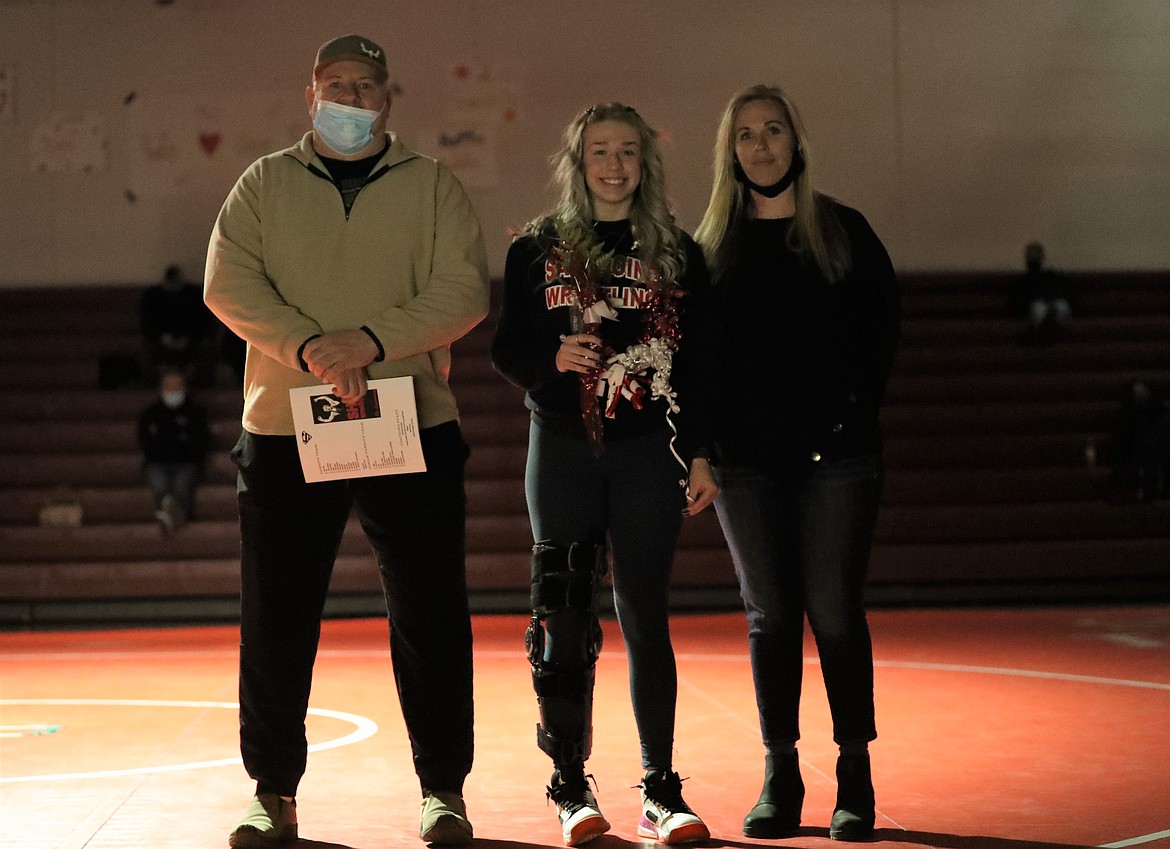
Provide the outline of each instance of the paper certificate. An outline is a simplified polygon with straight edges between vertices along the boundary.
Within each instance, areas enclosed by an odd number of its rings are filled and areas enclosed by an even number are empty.
[[[356,404],[348,405],[331,393],[329,384],[290,389],[290,399],[300,458],[305,479],[308,483],[341,479],[426,471],[420,440],[412,378],[407,376],[369,381],[367,394]]]

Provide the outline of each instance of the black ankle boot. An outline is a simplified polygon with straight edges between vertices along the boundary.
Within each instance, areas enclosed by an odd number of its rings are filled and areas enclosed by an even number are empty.
[[[789,754],[767,754],[764,783],[757,803],[745,817],[743,824],[743,835],[753,838],[778,838],[790,835],[799,828],[805,788],[799,772],[798,754],[794,751]]]
[[[841,755],[837,760],[836,771],[838,785],[836,806],[830,823],[830,837],[835,840],[852,841],[863,841],[872,838],[875,821],[875,798],[872,782],[869,755],[865,754]]]

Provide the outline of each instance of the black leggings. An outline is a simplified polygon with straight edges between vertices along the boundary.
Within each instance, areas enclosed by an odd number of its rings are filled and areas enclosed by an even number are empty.
[[[669,634],[669,590],[671,569],[685,505],[683,468],[670,452],[668,432],[607,443],[601,457],[596,457],[587,441],[558,434],[534,421],[530,428],[525,487],[534,540],[551,540],[562,545],[609,541],[615,606],[628,656],[632,704],[641,743],[643,768],[671,768],[677,686],[675,662]],[[585,697],[592,701],[592,687],[587,685]]]

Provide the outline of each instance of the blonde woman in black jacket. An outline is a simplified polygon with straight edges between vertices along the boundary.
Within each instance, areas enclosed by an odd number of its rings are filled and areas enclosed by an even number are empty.
[[[899,324],[896,280],[889,256],[861,214],[812,189],[808,140],[794,104],[780,88],[758,85],[737,93],[727,105],[716,137],[712,199],[695,235],[709,260],[717,315],[722,323],[721,384],[724,393],[715,422],[719,519],[729,544],[749,622],[749,647],[766,758],[764,787],[743,825],[746,836],[772,838],[792,833],[800,824],[804,791],[796,748],[805,616],[815,637],[840,752],[837,764],[838,796],[829,831],[834,839],[857,840],[871,836],[876,815],[867,744],[875,738],[872,646],[863,603],[863,591],[882,478],[878,413],[893,359]]]

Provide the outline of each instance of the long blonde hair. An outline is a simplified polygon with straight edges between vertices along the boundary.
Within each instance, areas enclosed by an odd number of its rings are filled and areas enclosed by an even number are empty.
[[[583,232],[591,231],[594,216],[592,199],[584,179],[584,133],[589,125],[604,121],[619,121],[632,127],[638,133],[641,159],[641,177],[632,199],[629,214],[633,234],[638,243],[637,255],[648,268],[657,268],[663,281],[676,281],[685,268],[685,251],[666,199],[664,168],[657,141],[657,134],[633,108],[617,102],[595,104],[581,111],[565,129],[561,148],[551,157],[553,172],[552,182],[559,196],[551,211],[535,219],[526,226],[525,232],[541,232],[555,226],[558,221]]]
[[[787,119],[793,133],[795,148],[803,157],[806,166],[793,182],[796,211],[794,225],[788,235],[790,248],[813,261],[825,278],[831,283],[837,282],[848,273],[851,263],[848,244],[842,226],[831,211],[829,199],[813,189],[811,178],[812,165],[808,137],[796,106],[788,95],[778,87],[759,83],[737,92],[727,104],[718,127],[713,158],[713,183],[708,207],[695,233],[696,240],[703,249],[715,280],[719,280],[732,264],[743,225],[752,217],[754,210],[749,194],[750,190],[735,178],[735,119],[740,109],[747,103],[758,100],[772,101]]]

